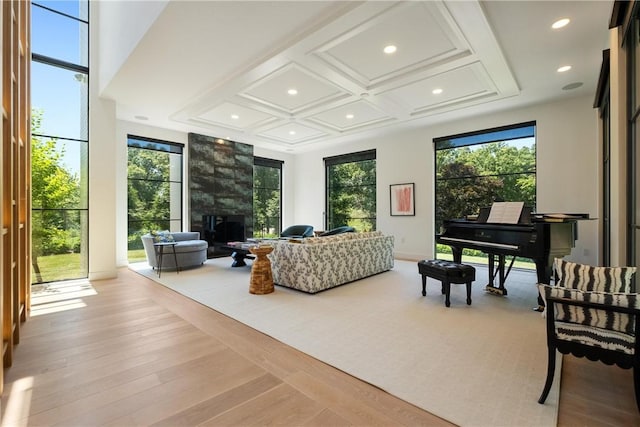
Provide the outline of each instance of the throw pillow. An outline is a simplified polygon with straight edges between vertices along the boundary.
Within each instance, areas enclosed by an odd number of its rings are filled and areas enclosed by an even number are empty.
[[[175,242],[175,240],[172,234],[168,230],[164,230],[162,231],[150,231],[150,233],[153,237],[154,239],[154,243],[166,243]]]
[[[554,261],[554,268],[558,278],[556,285],[558,286],[585,291],[610,292],[635,292],[632,279],[636,271],[636,267],[598,267],[571,262],[556,258]]]

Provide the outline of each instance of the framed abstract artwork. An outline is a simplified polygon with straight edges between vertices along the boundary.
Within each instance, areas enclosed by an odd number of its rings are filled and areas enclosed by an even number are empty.
[[[414,193],[414,183],[405,183],[401,184],[394,184],[390,185],[390,212],[391,216],[415,216]]]

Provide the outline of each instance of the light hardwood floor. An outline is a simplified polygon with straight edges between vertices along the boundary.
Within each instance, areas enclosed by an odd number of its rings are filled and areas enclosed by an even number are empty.
[[[96,294],[71,298],[52,306],[57,312],[33,316],[24,324],[13,367],[5,371],[5,389],[2,399],[2,425],[120,426],[143,425],[187,426],[196,425],[258,425],[275,424],[300,426],[447,425],[451,424],[229,318],[126,269],[120,269],[118,279],[92,282]],[[603,426],[640,425],[640,416],[635,406],[631,372],[622,369],[566,356],[563,369],[558,426]]]

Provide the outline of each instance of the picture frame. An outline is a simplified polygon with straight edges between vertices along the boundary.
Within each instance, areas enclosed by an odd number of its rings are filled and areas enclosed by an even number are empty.
[[[415,216],[415,183],[402,183],[400,184],[394,184],[390,185],[390,216]]]

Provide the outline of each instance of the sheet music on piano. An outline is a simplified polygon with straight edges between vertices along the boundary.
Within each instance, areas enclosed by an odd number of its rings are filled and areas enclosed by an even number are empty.
[[[524,202],[493,202],[487,221],[489,223],[518,224],[524,206]]]

